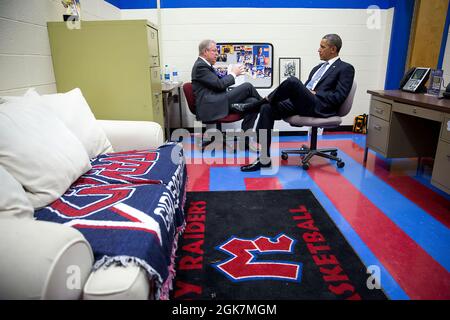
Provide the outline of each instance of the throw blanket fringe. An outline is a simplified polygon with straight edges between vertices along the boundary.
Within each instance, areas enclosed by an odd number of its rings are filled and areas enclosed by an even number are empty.
[[[172,249],[171,259],[171,263],[169,267],[169,273],[168,277],[164,283],[161,287],[160,299],[163,300],[169,300],[169,296],[170,292],[173,288],[173,279],[175,278],[176,274],[175,266],[176,252],[178,248],[178,241],[179,237],[184,231],[186,224],[187,223],[183,223],[183,225],[179,227],[175,236]]]
[[[128,256],[116,256],[112,257],[104,256],[95,263],[93,267],[94,271],[99,269],[102,267],[106,268],[113,264],[118,264],[122,266],[126,267],[131,264],[134,264],[145,269],[148,274],[150,279],[155,279],[156,283],[155,299],[159,300],[161,292],[162,284],[163,281],[161,276],[149,265],[143,260],[136,257]]]

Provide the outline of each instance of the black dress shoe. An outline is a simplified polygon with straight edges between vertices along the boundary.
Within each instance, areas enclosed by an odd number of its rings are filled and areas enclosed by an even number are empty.
[[[231,104],[230,108],[232,112],[239,113],[243,113],[247,112],[247,111],[252,109],[252,107],[253,107],[251,103],[233,103],[235,104]]]
[[[239,113],[244,113],[258,110],[262,104],[267,103],[267,100],[264,98],[260,100],[255,102],[247,103],[235,103],[230,106],[231,111]]]
[[[260,159],[257,159],[256,161],[251,164],[244,166],[243,166],[239,169],[244,172],[248,172],[257,171],[263,168],[271,167],[271,161],[268,162],[270,163],[265,164],[261,163]]]

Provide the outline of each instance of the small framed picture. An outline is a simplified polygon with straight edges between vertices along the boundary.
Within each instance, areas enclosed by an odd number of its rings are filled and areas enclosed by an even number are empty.
[[[301,65],[301,58],[294,58],[280,57],[279,60],[279,82],[280,84],[285,80],[291,76],[293,76],[299,79],[300,79]]]

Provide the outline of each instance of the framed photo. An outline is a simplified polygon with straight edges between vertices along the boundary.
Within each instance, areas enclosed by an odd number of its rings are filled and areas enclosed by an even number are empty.
[[[289,77],[292,76],[296,77],[296,78],[300,79],[301,65],[301,58],[294,58],[280,57],[279,60],[279,82],[280,84]]]

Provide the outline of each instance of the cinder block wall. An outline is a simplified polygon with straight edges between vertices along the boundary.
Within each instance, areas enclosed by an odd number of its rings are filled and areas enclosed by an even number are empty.
[[[278,57],[301,57],[301,80],[305,82],[311,69],[320,62],[317,50],[322,36],[329,33],[337,33],[343,38],[343,47],[340,55],[342,59],[355,65],[358,87],[352,111],[344,120],[344,124],[352,124],[355,115],[369,112],[369,96],[366,89],[383,89],[385,78],[393,15],[393,9],[382,9],[376,12],[363,9],[315,9],[293,8],[176,8],[176,9],[160,9],[162,59],[163,64],[175,65],[178,69],[182,81],[189,81],[192,66],[198,54],[198,42],[209,37],[219,42],[268,42],[274,45],[274,89],[278,84]],[[156,9],[134,10],[122,10],[122,19],[146,18],[157,23],[158,16]],[[187,108],[184,108],[184,126],[192,126],[193,118]],[[282,121],[278,121],[275,127],[284,130],[293,130],[290,126]],[[260,92],[263,96],[272,90],[263,88]]]
[[[23,94],[30,87],[34,87],[42,94],[56,92],[56,88],[46,24],[49,21],[63,21],[62,15],[66,12],[60,0],[0,0],[0,95],[16,95]],[[81,4],[81,14],[83,20],[121,19],[120,9],[102,0],[83,0]]]

